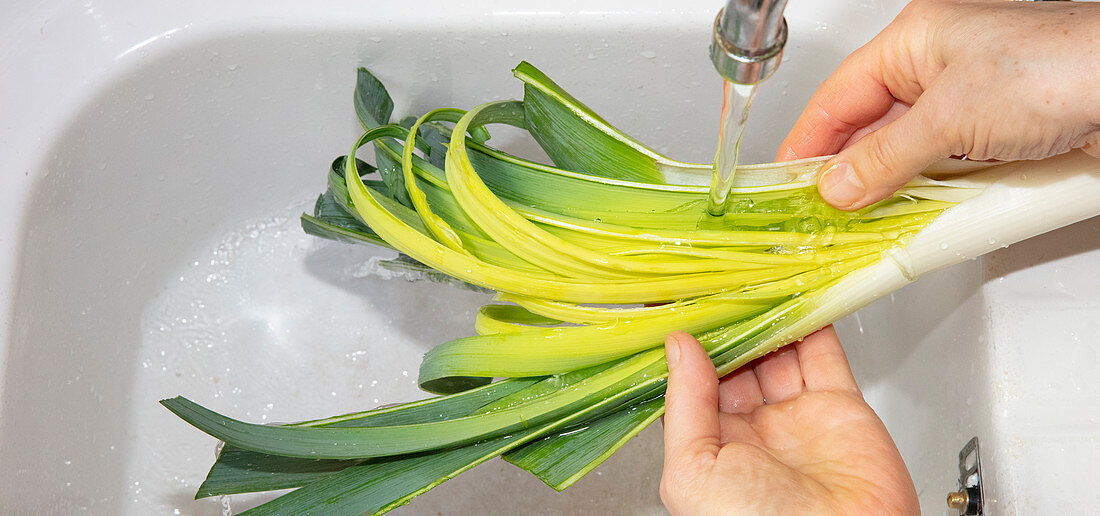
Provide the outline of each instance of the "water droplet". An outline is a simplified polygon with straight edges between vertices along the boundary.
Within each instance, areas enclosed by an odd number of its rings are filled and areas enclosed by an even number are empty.
[[[641,51],[640,54],[643,57],[647,59],[652,59],[657,57],[659,55],[655,52],[646,50],[648,51]]]
[[[143,98],[146,101],[150,101],[154,100],[155,96],[155,94],[150,92],[150,93],[145,94]]]
[[[240,67],[236,64],[230,64],[226,66],[227,70],[231,71],[235,71]]]

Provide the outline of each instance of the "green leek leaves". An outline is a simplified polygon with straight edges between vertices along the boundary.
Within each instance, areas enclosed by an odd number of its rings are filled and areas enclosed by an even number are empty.
[[[341,514],[382,513],[498,454],[559,490],[576,482],[662,413],[666,368],[661,344],[668,331],[685,330],[695,333],[723,372],[813,331],[798,323],[829,286],[903,245],[943,210],[979,191],[922,179],[883,202],[854,213],[835,211],[818,196],[814,180],[823,159],[744,167],[744,182],[732,189],[728,215],[716,219],[706,214],[706,188],[693,179],[709,177],[709,166],[675,162],[622,133],[525,61],[514,72],[524,84],[524,100],[488,102],[467,111],[447,107],[392,124],[393,101],[379,80],[360,68],[353,106],[366,131],[328,170],[329,187],[301,223],[306,232],[324,238],[390,247],[403,253],[393,266],[431,270],[463,284],[498,291],[498,303],[482,308],[475,323],[477,334],[441,344],[426,355],[420,369],[421,388],[444,396],[391,408],[284,426],[258,425],[230,419],[179,396],[161,403],[189,423],[226,443],[198,496],[293,488],[298,489],[248,512],[258,514],[295,514],[315,510]],[[505,124],[527,130],[553,160],[553,166],[516,157],[489,146],[486,125]],[[374,167],[356,157],[363,146],[374,147]]]

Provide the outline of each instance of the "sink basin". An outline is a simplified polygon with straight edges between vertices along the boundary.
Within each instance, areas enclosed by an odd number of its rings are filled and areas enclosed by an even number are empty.
[[[356,66],[367,65],[391,88],[399,115],[522,95],[509,70],[522,59],[530,60],[626,132],[684,160],[709,161],[716,136],[720,86],[705,52],[715,2],[631,2],[629,11],[611,0],[524,2],[428,3],[414,9],[332,0],[247,5],[201,0],[168,6],[125,0],[79,2],[44,1],[8,9],[0,49],[0,199],[0,314],[0,514],[221,514],[226,503],[237,511],[271,498],[272,494],[194,501],[192,496],[214,458],[215,443],[155,403],[181,393],[215,410],[256,422],[293,422],[422,397],[414,382],[420,356],[438,342],[473,332],[473,312],[488,296],[447,286],[379,277],[371,266],[384,252],[304,236],[296,220],[324,187],[326,166],[359,135],[350,99]],[[945,513],[944,495],[956,486],[958,449],[973,435],[982,439],[984,479],[994,514],[1073,513],[1100,503],[1093,481],[1100,458],[1100,363],[1094,343],[1100,328],[1100,220],[1089,220],[926,277],[838,324],[866,396],[890,428],[914,476],[925,513]],[[467,472],[397,511],[411,514],[663,514],[658,495],[662,436],[656,424],[567,492],[558,494],[525,472],[497,460]],[[846,55],[883,28],[904,3],[793,0],[787,9],[791,36],[782,66],[757,97],[742,155],[749,161],[767,161],[817,83]],[[533,143],[503,132],[493,140],[519,152],[532,152]]]

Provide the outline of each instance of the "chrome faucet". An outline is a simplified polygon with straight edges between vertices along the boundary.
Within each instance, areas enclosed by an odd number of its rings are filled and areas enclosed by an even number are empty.
[[[753,85],[767,79],[779,65],[787,38],[787,25],[782,13],[788,0],[728,0],[726,7],[719,12],[715,21],[710,52],[712,61],[719,74],[726,80],[738,84]]]

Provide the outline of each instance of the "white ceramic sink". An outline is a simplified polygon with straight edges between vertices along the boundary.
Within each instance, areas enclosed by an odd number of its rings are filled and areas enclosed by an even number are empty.
[[[214,456],[214,442],[155,403],[178,393],[230,415],[261,422],[290,421],[341,413],[419,396],[414,379],[421,354],[440,341],[472,332],[472,312],[487,296],[438,285],[388,280],[364,274],[374,250],[314,239],[301,233],[296,219],[323,189],[326,167],[358,135],[351,100],[355,66],[368,65],[393,91],[399,115],[522,95],[509,71],[520,59],[530,60],[621,128],[677,157],[705,162],[713,153],[720,87],[705,50],[718,3],[590,0],[549,2],[427,2],[414,6],[349,1],[156,3],[127,0],[45,1],[6,7],[0,48],[0,292],[0,514],[221,514],[221,500],[191,500]],[[957,450],[974,434],[982,439],[985,479],[994,514],[1085,513],[1100,503],[1094,481],[1100,465],[1100,367],[1095,344],[1100,327],[1100,222],[1093,219],[929,276],[839,324],[861,384],[899,443],[928,514],[945,514],[944,495],[955,487]],[[557,494],[526,473],[497,460],[458,477],[401,510],[409,514],[659,514],[660,430],[654,426],[566,493]],[[792,0],[787,10],[791,36],[783,65],[756,99],[743,154],[751,161],[766,161],[816,85],[845,55],[879,31],[902,6],[899,1]],[[233,498],[234,510],[254,505],[266,496]]]

